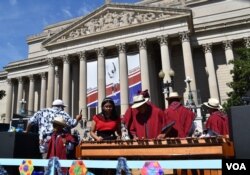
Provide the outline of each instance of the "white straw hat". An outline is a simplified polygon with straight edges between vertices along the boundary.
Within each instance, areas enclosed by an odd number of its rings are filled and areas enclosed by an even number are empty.
[[[56,116],[52,122],[53,123],[61,126],[66,127],[68,126],[62,116]]]
[[[137,108],[141,106],[147,102],[148,102],[149,99],[148,98],[144,98],[143,95],[136,95],[138,96],[134,96],[133,99],[133,106],[132,104],[131,108]]]
[[[202,103],[209,108],[216,109],[222,109],[222,107],[217,99],[213,98],[211,98],[207,101],[209,102]]]
[[[175,98],[182,99],[181,95],[180,97],[178,93],[179,92],[172,92],[168,95],[170,96],[165,99],[167,100]]]
[[[58,99],[57,99],[53,101],[52,106],[61,106],[66,107],[68,105],[64,105],[64,102],[62,100]]]

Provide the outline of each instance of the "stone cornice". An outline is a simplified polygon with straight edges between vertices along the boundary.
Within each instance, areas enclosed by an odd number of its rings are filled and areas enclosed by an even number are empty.
[[[70,25],[76,21],[77,21],[81,18],[79,17],[76,18],[72,18],[74,19],[67,20],[50,25],[49,25],[44,28],[44,32],[28,36],[27,41],[28,43],[41,40],[45,40],[45,39],[50,37],[55,34],[61,31],[67,27],[64,27]]]
[[[26,43],[30,43],[42,40],[46,39],[49,35],[49,33],[47,32],[43,32],[38,34],[32,35],[27,37],[26,41],[28,42]]]
[[[77,20],[81,19],[81,17],[77,17],[72,19],[71,19],[60,22],[46,26],[45,29],[46,30],[53,30],[53,28],[56,28],[62,26],[69,25],[75,22],[75,21],[79,21]]]
[[[67,27],[63,30],[43,42],[44,47],[48,47],[50,46],[81,39],[88,37],[95,36],[99,34],[103,34],[125,29],[128,29],[132,27],[136,27],[142,25],[149,24],[178,18],[187,17],[191,17],[191,11],[186,9],[166,8],[156,7],[140,6],[136,5],[120,4],[106,4],[95,11],[75,22],[71,25]]]
[[[202,32],[212,30],[223,28],[227,28],[229,27],[243,25],[250,24],[250,15],[247,15],[243,16],[235,18],[223,19],[215,21],[199,24],[194,25],[194,29],[196,33],[198,32]]]
[[[4,67],[4,69],[7,71],[11,71],[9,70],[20,68],[24,69],[26,66],[37,65],[42,63],[46,63],[46,58],[42,57],[44,58],[36,58],[21,60],[13,62]]]
[[[8,78],[7,77],[8,72],[6,71],[0,71],[0,80],[4,80]]]
[[[208,0],[183,0],[186,1],[182,3],[180,0],[172,0],[168,2],[169,1],[159,0],[145,0],[143,1],[136,3],[140,5],[145,5],[160,4],[158,3],[163,4],[171,7],[188,6],[192,6],[196,5],[196,6],[202,3],[205,3],[210,1]]]

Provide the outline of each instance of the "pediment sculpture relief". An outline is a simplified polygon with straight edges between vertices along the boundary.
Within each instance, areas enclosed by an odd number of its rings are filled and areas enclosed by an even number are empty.
[[[72,39],[91,34],[101,32],[112,29],[115,29],[132,25],[136,25],[167,17],[171,16],[171,14],[169,13],[160,12],[156,13],[152,12],[140,12],[130,11],[112,12],[107,11],[105,14],[100,14],[97,18],[93,18],[89,20],[76,29],[75,29],[67,34],[59,38],[57,41],[58,42],[65,40]]]

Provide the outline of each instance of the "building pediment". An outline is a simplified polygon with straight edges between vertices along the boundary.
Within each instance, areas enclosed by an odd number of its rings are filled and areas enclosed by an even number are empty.
[[[186,9],[165,8],[157,7],[140,6],[136,5],[118,4],[107,4],[93,12],[81,18],[77,21],[60,32],[52,36],[43,42],[45,47],[76,40],[82,39],[86,37],[89,37],[107,33],[112,31],[123,30],[127,28],[135,27],[148,24],[182,17],[191,16],[191,11]]]

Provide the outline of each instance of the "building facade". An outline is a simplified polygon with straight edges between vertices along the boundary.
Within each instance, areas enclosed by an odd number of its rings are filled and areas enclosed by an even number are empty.
[[[184,96],[184,104],[188,97],[188,91],[192,90],[197,106],[211,97],[217,98],[223,103],[228,99],[227,94],[230,90],[226,84],[232,80],[230,72],[233,66],[227,63],[231,60],[236,59],[235,50],[240,47],[250,47],[250,3],[246,0],[144,0],[134,4],[120,4],[108,2],[88,15],[47,26],[41,33],[28,37],[29,53],[26,59],[10,63],[4,67],[4,71],[0,72],[0,89],[6,90],[6,97],[0,101],[1,108],[0,113],[1,117],[0,122],[10,123],[13,114],[20,111],[22,98],[26,101],[26,109],[30,115],[35,111],[45,107],[50,107],[54,99],[60,98],[69,106],[64,109],[74,117],[81,109],[84,117],[90,115],[87,106],[87,62],[97,61],[97,70],[96,74],[98,94],[97,99],[99,105],[106,95],[106,80],[105,59],[116,56],[119,61],[120,112],[124,114],[129,105],[128,72],[127,55],[138,55],[140,62],[141,89],[148,89],[151,95],[151,101],[162,108],[166,108],[165,100],[166,94],[162,94],[162,82],[171,82],[171,71],[175,72],[171,89]],[[165,74],[164,79],[159,79],[158,74],[162,69]],[[188,77],[191,79],[190,88],[184,80]]]

